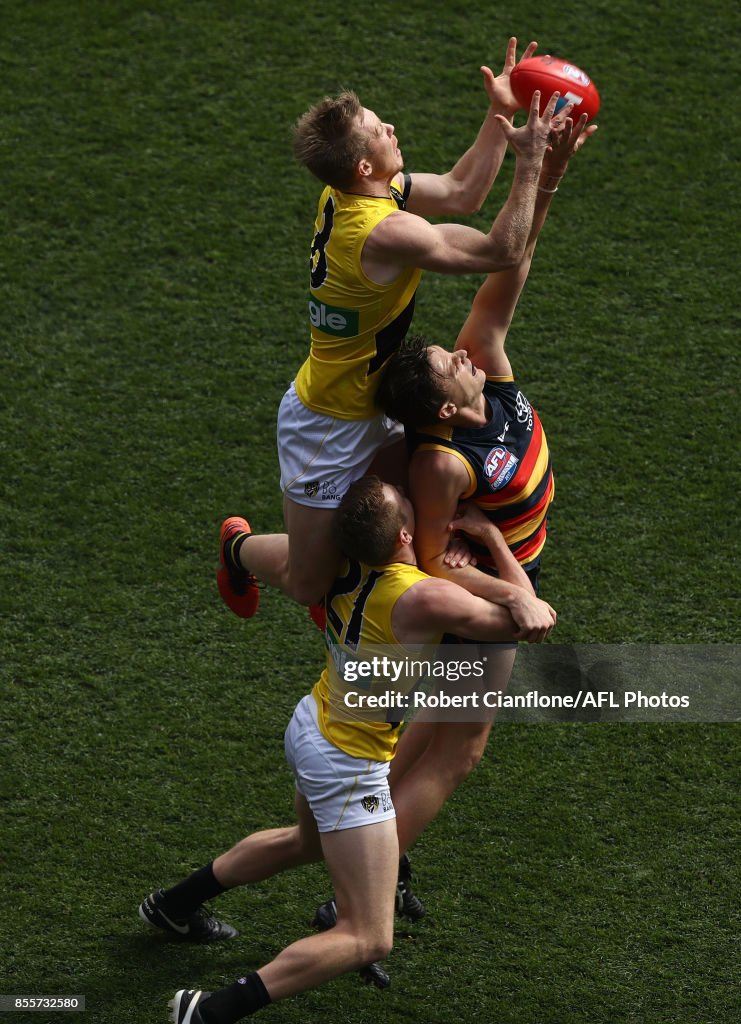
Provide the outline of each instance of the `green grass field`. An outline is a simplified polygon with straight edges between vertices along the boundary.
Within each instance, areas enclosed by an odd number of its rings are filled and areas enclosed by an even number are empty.
[[[135,907],[150,887],[174,882],[251,830],[288,821],[292,784],[282,756],[282,734],[296,700],[317,677],[323,644],[302,610],[270,591],[249,625],[229,615],[215,593],[216,539],[223,516],[244,511],[261,532],[281,527],[274,429],[278,402],[306,351],[306,262],[318,185],[290,160],[290,124],[311,102],[347,84],[396,128],[409,170],[446,170],[472,141],[486,108],[478,65],[500,66],[509,34],[572,59],[592,74],[602,94],[601,128],[559,189],[508,344],[513,365],[548,432],[557,475],[557,496],[542,580],[543,594],[559,611],[558,643],[732,644],[739,641],[736,411],[738,103],[728,92],[725,51],[740,28],[731,0],[578,5],[409,3],[360,9],[331,0],[321,5],[107,0],[86,4],[6,0],[0,12],[3,197],[0,354],[2,378],[2,646],[0,994],[85,994],[90,1024],[161,1021],[176,987],[217,987],[262,964],[302,932],[329,888],[321,866],[225,896],[218,906],[243,935],[225,948],[184,948],[157,942],[139,923]],[[507,725],[495,730],[487,757],[418,844],[413,858],[429,918],[398,933],[389,992],[365,989],[353,975],[266,1010],[265,1020],[440,1024],[467,1018],[509,1024],[730,1024],[741,1018],[733,957],[738,937],[738,726],[700,725]],[[479,281],[425,276],[415,326],[441,342],[452,342]],[[485,228],[507,194],[512,164],[508,160],[484,210],[470,221]],[[9,1021],[52,1019],[18,1012]]]

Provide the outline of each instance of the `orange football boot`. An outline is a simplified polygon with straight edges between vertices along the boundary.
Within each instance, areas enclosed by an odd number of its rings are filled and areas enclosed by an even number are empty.
[[[226,519],[221,525],[220,538],[220,559],[221,567],[217,574],[217,582],[220,595],[225,603],[235,615],[247,619],[252,617],[256,613],[259,602],[259,590],[257,578],[245,569],[234,564],[234,560],[228,556],[228,549],[238,534],[251,534],[249,523],[242,517],[234,516]]]

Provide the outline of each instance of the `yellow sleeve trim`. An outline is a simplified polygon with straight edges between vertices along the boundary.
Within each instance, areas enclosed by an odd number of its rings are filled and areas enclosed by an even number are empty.
[[[460,452],[442,445],[437,445],[433,443],[425,443],[418,446],[416,451],[439,451],[457,458],[466,469],[469,480],[469,485],[465,492],[461,495],[462,499],[467,499],[475,492],[477,484],[475,473],[470,463]]]

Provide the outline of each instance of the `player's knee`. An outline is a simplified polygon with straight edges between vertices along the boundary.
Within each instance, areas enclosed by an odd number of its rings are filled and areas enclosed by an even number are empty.
[[[454,751],[446,750],[443,754],[442,759],[444,766],[444,770],[452,786],[455,787],[461,784],[475,769],[481,761],[485,747],[485,742],[481,742],[478,737],[473,737],[458,745]]]
[[[473,750],[462,755],[453,768],[451,774],[452,783],[455,788],[464,782],[480,763],[481,757],[480,753]]]
[[[289,564],[288,579],[288,589],[290,597],[298,603],[307,606],[321,602],[333,583],[336,573],[334,563],[326,561],[320,565],[315,565],[309,562],[302,564],[294,560]]]
[[[388,957],[393,947],[393,926],[388,929],[380,931],[376,934],[367,937],[362,949],[360,956],[360,967],[373,962],[383,960]]]
[[[320,602],[329,588],[329,584],[325,580],[313,578],[314,579],[294,579],[292,578],[290,582],[290,595],[294,601],[302,605],[307,606],[313,605]]]
[[[482,758],[484,750],[484,745],[474,741],[465,746],[461,760],[461,768],[462,777],[465,778],[470,775],[479,764]]]
[[[328,549],[316,547],[312,548],[306,544],[301,548],[297,542],[291,546],[289,553],[287,580],[287,589],[290,595],[296,602],[307,606],[319,603],[332,586],[339,567],[340,556],[332,546]]]
[[[323,853],[320,841],[317,836],[300,836],[295,843],[295,861],[297,865],[315,863],[323,860]]]
[[[367,921],[357,922],[354,927],[340,918],[334,931],[336,936],[344,932],[347,945],[352,951],[351,955],[354,967],[359,969],[374,961],[386,959],[393,947],[393,922],[387,925]]]
[[[373,946],[365,963],[371,963],[377,961],[381,961],[387,958],[390,954],[393,948],[393,936],[386,939],[379,939]]]

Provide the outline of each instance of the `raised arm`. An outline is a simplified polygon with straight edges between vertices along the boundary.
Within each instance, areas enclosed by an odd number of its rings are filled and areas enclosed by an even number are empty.
[[[507,146],[507,140],[497,119],[497,113],[510,119],[519,107],[511,88],[510,75],[517,62],[517,40],[513,36],[508,43],[502,72],[496,78],[488,66],[480,67],[489,101],[489,109],[474,143],[446,174],[412,173],[412,186],[407,207],[410,212],[424,216],[461,216],[478,211],[485,200],[500,169]],[[531,41],[520,59],[531,58],[538,44]]]
[[[456,340],[456,348],[465,348],[471,361],[491,376],[508,376],[511,372],[511,366],[505,351],[505,341],[518,302],[529,273],[538,237],[547,217],[551,202],[571,158],[597,129],[596,125],[586,126],[586,114],[574,124],[570,118],[555,117],[551,136],[551,145],[544,158],[539,180],[532,224],[521,261],[516,266],[488,275],[476,294],[469,314]]]
[[[535,92],[526,124],[516,130],[502,114],[494,115],[517,157],[510,194],[487,234],[460,224],[432,224],[408,211],[400,211],[387,216],[372,230],[365,243],[361,259],[364,271],[372,280],[382,283],[393,280],[405,266],[446,273],[490,272],[518,264],[522,258],[533,221],[538,182],[558,93],[553,94],[542,116],[538,112],[539,94]]]

